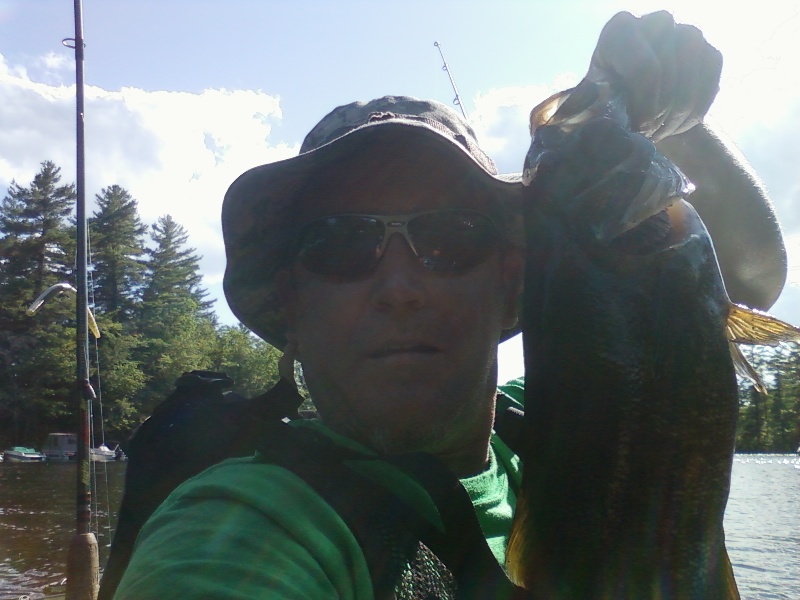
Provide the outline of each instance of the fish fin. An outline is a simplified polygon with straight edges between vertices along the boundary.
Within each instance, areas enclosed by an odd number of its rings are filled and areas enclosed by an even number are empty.
[[[754,385],[755,389],[764,396],[768,395],[767,389],[762,379],[758,373],[743,354],[737,344],[733,342],[729,342],[730,351],[736,373],[740,376],[751,381]]]
[[[727,321],[726,330],[734,366],[737,374],[753,382],[754,386],[761,393],[767,396],[767,389],[759,375],[743,354],[737,344],[762,345],[775,346],[783,342],[789,342],[800,343],[800,328],[780,320],[764,312],[749,308],[741,305],[731,304]]]
[[[723,549],[723,563],[722,567],[724,571],[723,575],[725,588],[724,593],[724,598],[727,600],[742,600],[735,580],[733,568],[730,559],[728,555],[727,550]]]
[[[523,588],[529,576],[528,567],[528,542],[525,536],[528,526],[528,502],[523,499],[524,490],[517,501],[512,527],[507,546],[505,566],[508,577],[513,584]]]
[[[552,95],[533,108],[530,114],[529,130],[532,135],[535,130],[541,126],[547,125],[558,110],[569,97],[569,91],[562,91]]]
[[[529,119],[529,130],[531,135],[541,126],[557,126],[567,134],[590,119],[603,116],[613,119],[627,127],[629,121],[623,95],[608,81],[592,80],[585,78],[574,88],[553,94],[532,109]]]
[[[783,342],[791,342],[800,343],[800,328],[780,320],[764,312],[749,308],[741,305],[731,304],[727,322],[727,336],[730,341],[742,344],[764,345],[775,346]]]

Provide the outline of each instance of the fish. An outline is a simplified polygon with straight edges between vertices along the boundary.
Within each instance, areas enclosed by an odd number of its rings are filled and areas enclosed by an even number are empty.
[[[725,544],[723,518],[729,490],[738,412],[737,373],[758,378],[736,345],[800,340],[800,330],[767,314],[729,301],[712,243],[698,214],[687,200],[694,185],[649,139],[630,129],[624,97],[610,82],[584,79],[577,87],[550,97],[531,111],[532,139],[523,176],[526,190],[522,208],[525,233],[526,268],[521,314],[525,371],[523,474],[507,552],[509,578],[536,598],[553,600],[634,599],[739,599],[739,594]],[[599,159],[585,162],[587,148]]]

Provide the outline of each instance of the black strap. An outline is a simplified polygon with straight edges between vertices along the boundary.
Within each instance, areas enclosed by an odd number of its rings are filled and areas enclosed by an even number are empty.
[[[488,546],[478,523],[470,498],[456,477],[440,462],[431,455],[419,453],[383,459],[407,473],[425,487],[438,509],[444,524],[444,530],[440,530],[424,518],[418,511],[387,488],[347,466],[348,461],[366,460],[364,455],[339,447],[321,434],[307,428],[276,424],[259,448],[262,460],[279,465],[295,473],[313,488],[339,515],[348,526],[361,547],[372,577],[375,598],[392,598],[399,577],[422,543],[448,568],[456,583],[457,598],[468,599],[486,598],[509,599],[520,593],[508,580]]]
[[[489,548],[476,516],[470,497],[455,475],[433,456],[428,454],[412,454],[390,459],[391,463],[407,472],[425,487],[436,505],[444,523],[444,532],[428,526],[421,531],[421,539],[448,567],[457,581],[458,598],[471,599],[493,598],[499,600],[517,598],[522,591],[512,585]]]
[[[513,406],[509,406],[503,411],[497,413],[495,417],[494,430],[500,438],[513,452],[519,456],[524,455],[525,434],[524,421],[524,411]]]
[[[266,393],[251,400],[224,390],[234,382],[223,373],[207,371],[184,373],[176,382],[176,388],[136,430],[130,440],[123,498],[120,507],[117,526],[101,582],[98,600],[111,600],[128,564],[140,529],[152,513],[177,486],[206,468],[227,458],[254,454],[257,442],[270,424],[295,415],[303,400],[292,385],[282,379]]]

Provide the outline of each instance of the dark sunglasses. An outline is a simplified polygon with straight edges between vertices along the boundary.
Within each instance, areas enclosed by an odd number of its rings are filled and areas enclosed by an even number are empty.
[[[425,268],[441,274],[462,274],[487,260],[499,246],[502,239],[499,229],[490,217],[480,212],[463,209],[443,209],[400,215],[380,215],[346,214],[328,216],[302,224],[299,229],[295,254],[296,260],[306,269],[316,274],[341,279],[355,279],[368,275],[377,265],[392,235],[397,233],[403,236],[411,249]]]

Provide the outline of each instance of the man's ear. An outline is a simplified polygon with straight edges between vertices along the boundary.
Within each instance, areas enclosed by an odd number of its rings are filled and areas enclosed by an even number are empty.
[[[502,260],[502,276],[504,299],[504,315],[503,328],[508,329],[516,325],[518,318],[519,297],[522,292],[524,277],[524,254],[521,248],[515,246],[511,246],[505,250]]]

